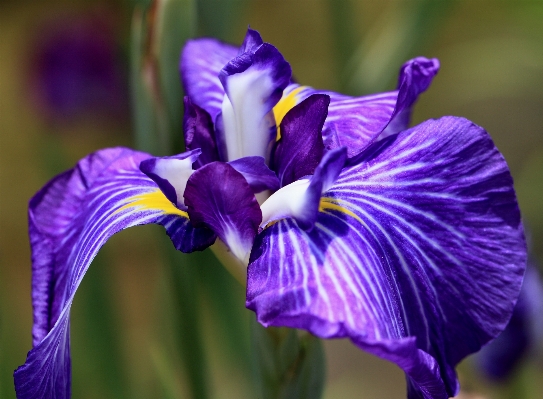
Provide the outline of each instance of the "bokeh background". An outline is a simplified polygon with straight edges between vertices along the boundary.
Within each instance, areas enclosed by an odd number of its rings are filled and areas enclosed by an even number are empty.
[[[422,95],[414,113],[412,124],[444,115],[461,115],[486,128],[511,167],[524,220],[530,231],[533,259],[543,264],[543,1],[457,0],[390,0],[208,1],[185,1],[195,35],[210,35],[239,44],[249,23],[284,54],[300,83],[356,95],[394,89],[400,64],[414,56],[439,57],[442,68],[428,92]],[[45,1],[1,0],[0,9],[0,398],[15,398],[11,372],[24,362],[31,345],[30,263],[26,211],[28,199],[52,176],[67,168],[88,153],[107,146],[134,146],[135,141],[130,99],[130,43],[133,9],[146,3],[124,0],[49,0]],[[190,258],[172,252],[160,227],[146,226],[124,231],[111,239],[94,262],[77,295],[72,311],[73,398],[112,398],[191,397],[190,379],[204,378],[208,381],[205,395],[212,398],[257,398],[250,376],[250,312],[244,309],[244,290],[206,253]],[[328,369],[325,398],[405,398],[404,376],[395,366],[364,353],[343,341],[325,342]],[[468,359],[459,368],[465,398],[543,398],[543,360],[536,344],[506,381],[492,382]],[[200,368],[188,367],[186,359],[197,359]]]

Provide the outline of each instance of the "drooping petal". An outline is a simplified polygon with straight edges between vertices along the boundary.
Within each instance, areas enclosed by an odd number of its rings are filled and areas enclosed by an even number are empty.
[[[196,171],[189,180],[185,192],[185,201],[191,221],[196,226],[205,226],[214,231],[221,240],[225,243],[235,256],[246,264],[248,259],[252,244],[262,217],[259,205],[249,185],[241,173],[237,172],[232,166],[226,163],[216,162],[204,166]]]
[[[312,228],[317,218],[319,209],[320,200],[323,193],[329,189],[340,173],[345,163],[347,150],[343,147],[327,152],[316,169],[313,176],[295,181],[283,187],[271,195],[261,206],[262,214],[262,222],[260,226],[262,229],[268,224],[275,221],[286,218],[294,218],[302,229],[307,230]]]
[[[476,363],[480,371],[488,378],[497,382],[505,380],[510,377],[522,360],[530,353],[538,352],[537,344],[542,342],[543,334],[543,284],[534,262],[529,261],[524,278],[520,294],[511,318],[506,328],[495,340],[491,342],[474,355]]]
[[[237,171],[242,174],[255,194],[267,190],[276,191],[281,186],[278,178],[274,172],[268,168],[263,157],[252,156],[254,157],[246,157],[235,160],[228,163]]]
[[[406,129],[410,119],[411,109],[420,94],[428,88],[439,69],[439,63],[437,59],[427,59],[423,57],[418,57],[407,62],[401,67],[397,90],[371,95],[359,97],[351,97],[328,91],[318,90],[309,87],[292,84],[286,88],[277,108],[276,118],[280,120],[280,115],[286,114],[285,110],[299,103],[312,94],[319,93],[330,95],[331,101],[328,110],[328,115],[323,128],[323,137],[325,146],[329,149],[343,146],[347,147],[349,157],[353,157],[359,153],[382,134],[382,138]]]
[[[25,364],[18,368],[14,374],[17,398],[70,398],[69,314],[74,295],[94,256],[111,235],[130,226],[151,223],[163,224],[177,248],[186,251],[202,249],[213,243],[215,236],[208,229],[195,229],[188,220],[187,214],[174,207],[151,180],[139,170],[140,161],[150,158],[148,154],[121,148],[114,148],[100,151],[90,155],[79,162],[76,167],[56,177],[32,198],[29,205],[29,229],[32,251],[32,298],[34,319],[33,332],[33,348],[29,353]]]
[[[195,162],[194,167],[196,169],[208,163],[219,160],[219,154],[215,137],[213,124],[210,115],[203,109],[192,103],[189,97],[184,97],[184,104],[185,108],[183,126],[185,146],[188,151],[200,148],[202,153]]]
[[[181,210],[186,211],[186,207],[183,201],[183,196],[187,182],[193,171],[192,166],[201,154],[201,150],[198,148],[178,155],[162,157],[155,157],[147,159],[141,162],[139,169],[155,182],[167,198]]]
[[[270,44],[264,43],[253,52],[247,52],[231,60],[221,72],[219,77],[227,94],[222,104],[222,113],[216,122],[218,141],[225,141],[227,153],[227,160],[230,161],[247,156],[261,156],[268,160],[271,141],[275,138],[276,131],[274,115],[272,109],[281,97],[283,90],[290,82],[291,72],[290,66],[276,48]]]
[[[220,112],[225,92],[219,78],[219,74],[222,69],[229,61],[237,56],[238,48],[234,46],[220,42],[219,40],[208,38],[201,38],[188,41],[183,49],[180,60],[180,71],[182,83],[186,95],[190,97],[194,104],[205,110],[211,117],[213,122]]]
[[[281,136],[275,145],[272,155],[271,168],[275,170],[279,177],[281,186],[285,186],[304,176],[313,174],[322,158],[324,151],[324,147],[321,132],[327,114],[327,110],[330,100],[329,96],[316,94],[309,97],[290,110],[281,122]]]
[[[453,366],[500,332],[507,323],[519,292],[526,261],[525,241],[511,177],[505,162],[484,130],[463,119],[447,117],[436,121],[430,121],[375,143],[359,159],[360,163],[346,168],[321,201],[321,211],[312,230],[305,231],[290,219],[283,220],[270,226],[257,236],[248,269],[247,307],[255,311],[260,322],[265,325],[286,326],[306,329],[323,338],[348,337],[360,347],[399,365],[408,375],[410,398],[444,398],[455,395],[458,387]]]

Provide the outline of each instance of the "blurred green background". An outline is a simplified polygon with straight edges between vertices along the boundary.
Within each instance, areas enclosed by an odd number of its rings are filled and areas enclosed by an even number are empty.
[[[511,169],[525,223],[530,230],[533,256],[543,263],[543,1],[455,0],[340,1],[336,0],[182,1],[187,10],[182,19],[192,23],[192,34],[215,36],[239,45],[249,24],[280,50],[292,66],[296,78],[303,84],[357,95],[394,89],[400,64],[414,56],[439,57],[442,70],[416,106],[412,124],[444,115],[463,116],[488,129]],[[70,0],[25,1],[1,0],[0,9],[0,398],[14,398],[12,371],[23,363],[31,344],[30,264],[26,211],[28,199],[53,176],[95,149],[116,145],[135,146],[130,108],[129,69],[131,24],[134,7],[146,4],[134,1]],[[158,226],[146,226],[124,231],[110,240],[92,266],[77,295],[72,313],[73,398],[111,398],[190,397],[194,393],[189,380],[207,378],[207,389],[199,397],[222,398],[256,398],[250,379],[249,312],[244,309],[244,291],[207,253],[191,258],[169,252],[167,239]],[[405,398],[404,375],[393,365],[366,354],[344,341],[325,342],[328,369],[325,398]],[[474,371],[467,360],[459,369],[465,398],[543,398],[543,360],[532,352],[509,381],[495,386]],[[201,369],[188,367],[186,359],[197,359]],[[172,256],[180,266],[177,271],[167,266]],[[68,80],[71,90],[58,89]],[[75,56],[64,55],[67,47]],[[199,270],[191,273],[187,265]]]

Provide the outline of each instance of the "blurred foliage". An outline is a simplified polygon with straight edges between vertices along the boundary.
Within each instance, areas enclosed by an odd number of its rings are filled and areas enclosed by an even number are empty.
[[[180,87],[177,74],[177,53],[185,38],[194,35],[213,36],[239,44],[249,24],[283,52],[300,83],[355,94],[394,89],[398,69],[408,57],[422,55],[439,58],[443,67],[430,90],[420,98],[412,123],[447,114],[462,115],[487,128],[511,167],[526,225],[531,229],[534,254],[541,265],[543,258],[543,90],[543,1],[489,0],[390,0],[384,1],[302,0],[298,1],[186,0],[168,3],[174,8],[159,16],[175,35],[155,35],[155,41],[145,42],[150,25],[143,12],[151,1],[49,0],[41,2],[3,0],[0,4],[0,213],[0,398],[13,398],[12,371],[23,362],[30,347],[31,316],[29,251],[26,234],[26,202],[51,176],[93,150],[114,145],[134,145],[133,130],[139,146],[159,155],[179,151],[181,140]],[[191,380],[206,372],[205,393],[210,397],[254,397],[254,389],[244,376],[250,374],[250,313],[244,309],[244,290],[218,265],[211,252],[192,258],[163,250],[169,243],[162,230],[154,226],[125,231],[112,239],[94,263],[75,300],[72,323],[74,397],[191,397]],[[33,101],[31,77],[33,56],[45,21],[68,19],[81,13],[107,15],[115,24],[119,66],[131,79],[132,89],[149,102],[135,105],[135,118],[88,115],[72,121],[46,121]],[[394,366],[364,354],[347,342],[325,342],[329,367],[325,397],[404,398],[404,377]],[[472,370],[469,361],[461,365],[460,374],[465,392],[488,398],[542,399],[543,361],[534,354],[507,383],[495,387]],[[159,77],[152,87],[140,85],[144,56]],[[192,378],[182,362],[204,352],[201,369]],[[158,92],[166,107],[148,113]],[[164,59],[156,60],[157,48],[165,48]],[[191,316],[177,317],[188,312],[199,319],[190,324]],[[183,303],[192,297],[194,304]]]

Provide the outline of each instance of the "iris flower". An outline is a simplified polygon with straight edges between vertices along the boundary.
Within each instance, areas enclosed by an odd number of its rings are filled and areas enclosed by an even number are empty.
[[[415,58],[401,67],[397,90],[359,98],[313,89],[294,82],[289,65],[274,46],[263,42],[258,32],[249,29],[240,49],[210,38],[188,41],[181,56],[180,71],[186,94],[184,122],[186,153],[162,158],[125,148],[104,149],[85,157],[72,169],[54,178],[29,201],[29,225],[32,254],[33,347],[24,365],[15,370],[17,398],[68,397],[70,392],[69,315],[74,295],[94,256],[109,237],[124,228],[149,223],[162,224],[177,250],[192,252],[220,242],[246,274],[246,303],[263,326],[284,326],[303,329],[321,338],[348,338],[358,347],[397,364],[406,374],[409,398],[446,398],[459,392],[454,365],[502,331],[508,321],[520,290],[526,259],[525,241],[512,180],[506,163],[485,130],[464,118],[444,117],[407,129],[411,108],[420,93],[427,89],[439,66],[437,59]]]

